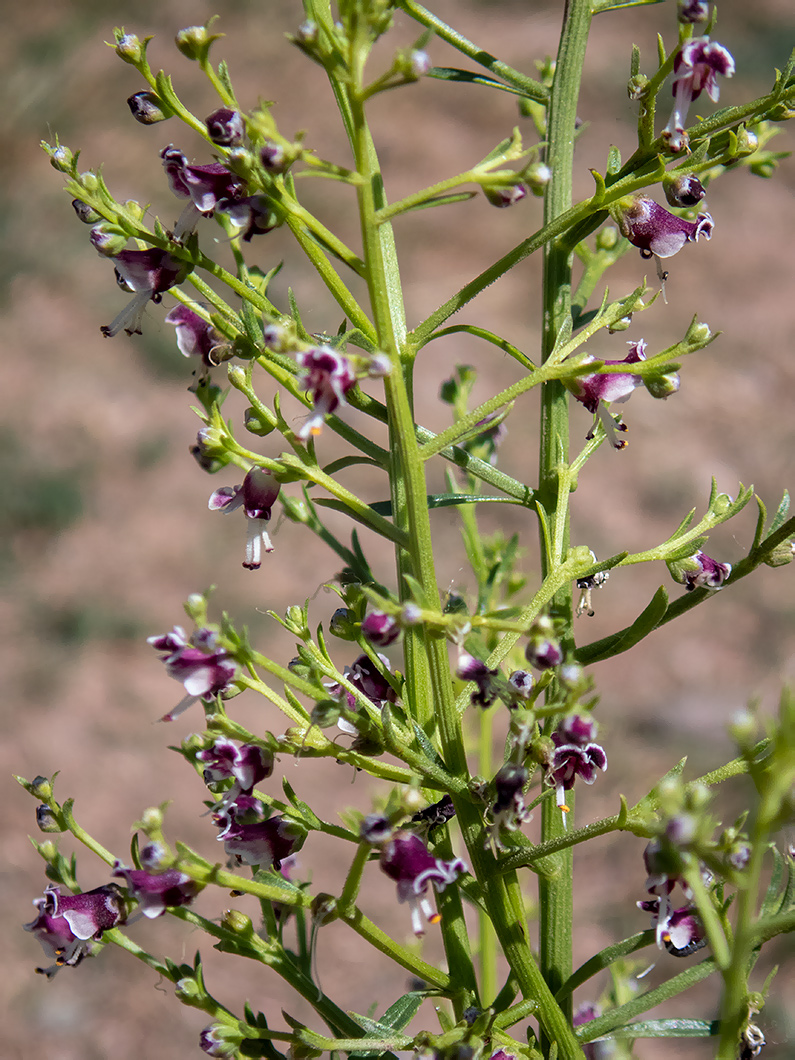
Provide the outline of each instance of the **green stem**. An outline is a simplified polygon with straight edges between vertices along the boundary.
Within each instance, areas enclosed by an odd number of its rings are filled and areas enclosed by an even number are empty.
[[[567,0],[549,106],[547,161],[553,174],[545,198],[544,220],[546,229],[571,210],[574,142],[580,84],[591,19],[591,0]],[[552,517],[555,529],[550,548],[541,533],[542,574],[545,578],[563,563],[569,544],[568,513],[569,488],[562,489],[561,472],[565,473],[569,457],[569,394],[559,381],[545,382],[541,392],[541,439],[538,494],[541,507]],[[541,974],[555,994],[572,974],[573,889],[573,859],[571,846],[549,857],[555,870],[539,877],[539,951]],[[572,251],[567,243],[555,239],[544,246],[544,321],[541,358],[546,362],[571,329]],[[542,801],[541,843],[553,843],[565,833],[565,817],[552,799]],[[563,644],[571,647],[573,615],[571,583],[567,580],[554,595],[551,608],[564,625]],[[566,997],[562,1003],[566,1016],[571,1020],[571,999]],[[548,1050],[554,1045],[547,1034],[541,1045]]]

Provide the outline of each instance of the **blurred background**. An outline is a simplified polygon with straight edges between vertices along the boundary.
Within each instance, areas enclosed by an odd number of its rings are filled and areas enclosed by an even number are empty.
[[[199,424],[189,407],[192,364],[180,356],[162,308],[149,307],[143,336],[104,339],[98,330],[125,304],[109,263],[94,253],[39,145],[55,138],[81,153],[81,169],[100,166],[118,199],[134,198],[167,220],[176,212],[157,155],[171,140],[197,162],[211,161],[206,146],[175,121],[146,128],[133,121],[124,100],[144,85],[107,45],[117,24],[142,37],[152,34],[150,64],[172,73],[177,91],[200,118],[218,105],[198,70],[172,47],[176,31],[220,13],[214,59],[227,58],[242,107],[270,99],[282,134],[306,130],[308,145],[343,166],[350,160],[324,74],[285,41],[303,18],[299,1],[138,0],[34,0],[7,9],[0,43],[5,79],[0,217],[5,408],[0,434],[3,714],[2,762],[6,776],[60,773],[56,795],[75,798],[79,822],[124,859],[131,825],[145,808],[171,798],[167,828],[211,859],[218,856],[199,778],[167,747],[201,726],[197,707],[166,729],[153,723],[181,697],[144,639],[181,621],[186,595],[218,583],[212,605],[248,625],[259,648],[287,662],[295,648],[266,614],[312,597],[312,619],[326,624],[339,599],[324,587],[340,566],[308,533],[288,523],[275,526],[276,552],[257,574],[242,570],[243,522],[206,511],[210,491],[240,480],[234,469],[209,479],[187,454]],[[623,357],[625,339],[646,338],[652,353],[680,339],[694,314],[725,335],[683,368],[681,392],[664,404],[639,391],[625,409],[632,445],[620,454],[603,447],[588,466],[573,502],[573,540],[602,556],[649,547],[667,538],[690,507],[703,513],[713,475],[728,494],[751,482],[772,511],[792,481],[795,304],[792,272],[795,166],[787,159],[770,182],[742,170],[709,188],[715,235],[671,259],[667,293],[622,336],[600,335],[590,348],[598,356]],[[764,569],[594,672],[601,697],[598,713],[611,770],[578,800],[579,824],[616,811],[619,791],[633,802],[684,753],[693,778],[732,756],[725,725],[750,700],[769,715],[793,669],[793,568]],[[196,1055],[204,1014],[179,1006],[149,970],[113,948],[48,983],[33,973],[43,957],[37,941],[21,931],[46,883],[40,860],[24,836],[35,828],[31,798],[9,780],[0,864],[6,1056],[126,1060]],[[427,80],[376,99],[371,112],[391,200],[471,166],[519,123],[528,144],[535,138],[509,94]],[[479,198],[400,219],[397,232],[410,326],[416,324],[476,273],[541,225],[540,199],[500,212]],[[636,119],[626,93],[631,45],[640,45],[643,71],[652,68],[657,31],[674,43],[676,4],[665,3],[595,19],[579,112],[587,127],[577,145],[577,196],[591,194],[590,166],[604,171],[609,145],[631,153]],[[633,903],[644,896],[643,842],[619,835],[577,850],[577,960],[647,925]],[[795,41],[795,14],[788,0],[758,0],[754,5],[722,4],[718,38],[735,55],[737,75],[721,85],[721,105],[765,94]],[[523,70],[556,49],[562,3],[501,0],[436,0],[432,8],[488,50]],[[190,960],[201,942],[210,992],[237,1008],[242,994],[280,1026],[279,1008],[317,1024],[268,971],[216,954],[186,928],[163,919],[135,927],[134,937],[154,952]],[[344,1008],[383,1011],[405,986],[403,974],[335,924],[319,933],[320,980]],[[517,378],[514,363],[466,335],[436,341],[420,355],[417,420],[435,430],[450,422],[438,388],[459,363],[479,368],[478,401]],[[490,328],[536,357],[540,318],[540,262],[529,259],[483,294],[459,319]],[[265,270],[284,262],[273,296],[282,305],[291,286],[310,332],[336,329],[341,316],[284,230],[254,240],[249,259]],[[585,644],[633,621],[662,582],[679,594],[663,566],[617,573],[595,598],[596,617],[579,619],[578,641]],[[282,763],[299,796],[325,806],[327,820],[348,805],[369,813],[375,788],[332,763]],[[509,419],[499,465],[530,486],[535,482],[536,398],[524,396]],[[354,246],[358,237],[351,190],[319,180],[301,183],[306,205]],[[455,513],[447,508],[433,514],[441,588],[470,591]],[[537,581],[535,523],[530,514],[509,506],[483,506],[483,530],[519,534],[532,587]],[[365,912],[401,938],[409,936],[407,913],[373,865],[361,898]],[[792,1056],[793,1018],[782,973],[761,1020],[771,1059]],[[301,873],[318,890],[337,892],[348,865],[313,835],[301,855]],[[709,553],[724,562],[741,559],[752,539],[755,505],[711,536]],[[633,251],[610,274],[612,295],[624,295],[654,270]],[[668,1015],[715,1016],[718,984],[707,982],[700,992],[666,1006]],[[711,1042],[637,1045],[642,1058],[712,1056]],[[283,731],[272,707],[236,699],[236,717],[258,730]],[[363,534],[377,576],[394,585],[393,560]],[[107,880],[104,867],[85,854],[79,876],[86,890]],[[400,15],[380,57],[419,35]],[[732,823],[747,794],[740,783],[719,805],[724,823]],[[434,65],[470,65],[440,41],[427,46]],[[357,473],[355,489],[368,500],[385,499],[384,484]],[[591,419],[579,406],[573,410],[573,443],[584,437]],[[759,980],[787,951],[783,942],[760,965]],[[663,953],[651,978],[670,975],[675,959]],[[328,431],[319,443],[329,460],[342,451]],[[215,894],[197,904],[208,917],[220,915]],[[430,932],[424,953],[439,960],[439,937]],[[339,665],[351,661],[351,646],[335,641]],[[217,229],[205,221],[199,237],[211,241]],[[773,148],[792,148],[787,127]],[[702,98],[692,109],[709,115],[713,105]],[[427,1005],[423,1025],[436,1028]]]

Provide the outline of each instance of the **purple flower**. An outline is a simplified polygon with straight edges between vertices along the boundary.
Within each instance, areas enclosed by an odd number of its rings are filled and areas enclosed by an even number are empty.
[[[346,666],[343,671],[343,676],[377,707],[381,708],[384,701],[395,701],[395,691],[367,654],[362,654],[356,658],[350,667]],[[356,697],[338,683],[329,686],[329,695],[338,701],[344,698],[349,710],[357,711]],[[353,723],[340,716],[336,725],[342,732],[357,737],[360,733]],[[390,671],[390,659],[378,652],[378,657],[386,670]]]
[[[685,24],[689,24],[708,21],[709,13],[709,0],[678,0],[678,22]]]
[[[500,208],[505,208],[514,205],[526,197],[528,193],[527,186],[521,182],[509,186],[493,187],[483,187],[484,194],[491,205]]]
[[[123,878],[133,898],[138,902],[140,911],[145,917],[152,919],[163,915],[167,909],[189,904],[202,889],[202,885],[192,879],[186,874],[175,869],[168,869],[161,873],[156,874],[140,869],[129,869],[118,860],[114,864],[112,876]]]
[[[200,1033],[199,1040],[200,1049],[212,1057],[231,1057],[235,1055],[239,1055],[238,1050],[241,1043],[241,1038],[238,1030],[222,1023],[213,1023],[204,1028]]]
[[[578,1006],[573,1015],[572,1026],[576,1028],[585,1024],[598,1017],[601,1013],[599,1007],[591,1002],[584,1002]],[[597,1060],[597,1053],[598,1045],[593,1043],[587,1043],[581,1046],[587,1060]]]
[[[99,940],[105,930],[125,921],[125,905],[118,885],[109,884],[81,894],[61,896],[59,886],[48,885],[43,897],[32,900],[38,914],[31,923],[24,925],[24,929],[31,932],[38,938],[48,957],[55,957],[55,963],[47,968],[37,968],[37,972],[51,978],[61,967],[77,965],[90,951],[90,940]]]
[[[733,57],[723,46],[705,36],[687,40],[682,46],[674,62],[674,79],[672,89],[675,103],[671,117],[661,135],[673,152],[680,152],[686,145],[685,124],[690,103],[697,99],[703,90],[714,103],[719,99],[718,75],[729,77],[733,76],[735,69]]]
[[[240,794],[249,794],[255,785],[273,773],[273,756],[265,749],[255,744],[243,744],[239,746],[226,739],[217,739],[211,747],[197,752],[196,759],[204,765],[203,777],[206,785],[232,778],[235,782],[224,797],[224,802],[229,803],[235,801]]]
[[[383,872],[397,883],[397,894],[399,903],[409,903],[414,934],[419,937],[424,934],[421,913],[425,916],[429,923],[437,923],[441,916],[434,911],[425,895],[428,885],[432,883],[437,892],[444,890],[447,885],[453,883],[460,874],[469,870],[460,857],[447,862],[433,857],[419,837],[407,830],[396,832],[382,848],[380,856],[380,865]]]
[[[277,815],[265,820],[261,819],[267,811],[263,803],[245,794],[226,807],[224,811],[213,816],[213,820],[221,829],[216,839],[224,843],[225,852],[240,864],[256,865],[261,869],[279,869],[282,862],[301,847],[306,834],[299,824],[283,816]]]
[[[373,644],[379,647],[385,647],[397,640],[401,632],[401,627],[397,620],[392,616],[380,611],[372,611],[361,623],[362,634]]]
[[[655,254],[659,259],[673,256],[689,241],[697,242],[700,236],[710,240],[714,223],[709,213],[701,213],[693,223],[671,213],[648,197],[639,194],[621,213],[618,220],[621,231],[631,244],[639,248],[643,258],[650,258]]]
[[[606,434],[614,448],[621,449],[627,445],[626,441],[617,437],[617,431],[626,431],[626,425],[615,421],[607,408],[611,402],[625,402],[634,390],[643,384],[642,376],[629,373],[597,373],[578,377],[567,384],[576,399],[603,424]],[[632,364],[645,360],[646,342],[641,339],[636,342],[629,342],[630,351],[623,360],[605,360],[604,365]],[[593,428],[588,437],[593,437]]]
[[[193,645],[186,641],[184,630],[180,627],[175,627],[170,633],[148,638],[147,642],[157,650],[165,653],[161,658],[169,675],[183,684],[187,695],[179,704],[163,717],[161,721],[172,721],[198,699],[210,703],[215,696],[229,689],[237,673],[237,665],[224,648],[214,648],[214,638],[202,639],[201,634],[208,631],[199,630],[194,634]]]
[[[605,771],[607,767],[607,757],[603,748],[593,741],[596,734],[596,724],[589,718],[573,715],[561,721],[551,736],[555,750],[548,765],[547,782],[556,787],[556,804],[565,812],[569,811],[565,801],[565,791],[573,788],[577,776],[589,785],[594,783],[599,770]]]
[[[524,670],[516,670],[510,674],[508,681],[521,699],[527,699],[531,696],[533,688],[535,684],[535,680],[529,672]]]
[[[341,405],[346,404],[345,395],[356,384],[356,376],[349,360],[336,352],[330,346],[319,346],[300,352],[296,357],[299,367],[306,371],[301,383],[302,389],[311,390],[314,406],[313,411],[297,435],[304,440],[311,435],[317,435],[321,433],[325,417],[331,414]]]
[[[129,334],[140,334],[143,311],[150,300],[159,303],[163,292],[182,282],[188,272],[188,266],[160,248],[151,248],[147,250],[123,250],[113,257],[117,281],[124,289],[135,293],[135,297],[110,325],[104,326],[100,329],[104,337],[113,337],[123,329]]]
[[[195,229],[200,216],[212,216],[216,209],[225,210],[243,198],[246,190],[244,182],[234,175],[225,165],[218,163],[194,166],[188,164],[186,156],[171,144],[160,152],[171,190],[178,197],[190,200],[175,227],[173,239],[181,241]]]
[[[525,806],[523,796],[524,787],[529,778],[528,772],[523,766],[513,763],[506,763],[495,776],[494,783],[496,798],[490,809],[490,813],[492,821],[491,838],[498,850],[506,850],[499,833],[504,829],[510,832],[516,831],[522,824],[531,819],[531,815]]]
[[[212,356],[224,339],[214,327],[185,305],[178,304],[165,316],[165,322],[175,326],[178,349],[185,357],[199,356],[203,364],[209,367],[215,366],[220,362]]]
[[[283,223],[284,215],[275,209],[273,200],[265,194],[257,193],[234,202],[224,204],[223,211],[236,226],[245,228],[241,238],[248,243],[254,235],[268,233]]]
[[[246,475],[242,484],[234,487],[222,487],[211,495],[208,504],[209,510],[222,510],[229,513],[242,507],[247,520],[247,537],[245,559],[242,565],[249,570],[260,569],[262,551],[269,552],[274,550],[267,531],[267,523],[271,517],[271,511],[280,491],[280,485],[267,470],[254,466]]]
[[[541,670],[550,669],[561,664],[564,658],[564,653],[557,637],[553,621],[546,615],[541,614],[536,618],[528,633],[528,643],[525,650],[525,657],[530,664]]]
[[[228,147],[238,146],[242,143],[245,132],[245,126],[242,116],[238,111],[227,108],[220,108],[206,118],[205,123],[209,137],[215,145]]]
[[[488,668],[484,662],[465,652],[460,652],[456,669],[457,676],[464,680],[474,682],[476,687],[470,698],[473,705],[486,708],[495,702],[500,692],[500,683],[496,680],[499,676],[499,670]]]
[[[704,925],[695,907],[688,905],[672,910],[666,900],[661,898],[655,898],[636,903],[638,907],[652,915],[652,927],[656,927],[658,948],[665,947],[673,956],[686,957],[706,945]]]
[[[731,574],[732,564],[717,562],[700,550],[684,561],[669,565],[669,570],[676,581],[685,584],[685,588],[689,592],[699,588],[706,588],[713,591],[718,591]]]

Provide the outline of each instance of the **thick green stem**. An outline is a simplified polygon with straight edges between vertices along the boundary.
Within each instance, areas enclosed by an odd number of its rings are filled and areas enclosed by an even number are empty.
[[[591,0],[567,0],[549,108],[547,161],[553,174],[545,198],[544,222],[546,227],[571,209],[574,139],[580,83],[591,20]],[[544,578],[564,562],[568,546],[568,492],[559,489],[561,472],[565,472],[569,457],[568,393],[560,382],[550,381],[541,388],[541,439],[538,493],[540,504],[550,517],[550,522],[562,529],[547,544],[542,533],[541,560]],[[572,973],[573,858],[570,846],[550,857],[554,871],[539,877],[539,949],[541,973],[553,992],[557,992]],[[541,358],[546,362],[560,342],[567,338],[571,328],[572,250],[568,244],[557,238],[544,247],[544,319]],[[568,581],[555,593],[550,608],[564,625],[564,646],[571,647],[573,618],[571,585]],[[541,842],[553,843],[565,831],[565,818],[555,803],[546,799],[542,805]],[[571,1019],[571,1000],[564,1001],[566,1015]],[[543,1045],[549,1050],[551,1043],[548,1035]]]

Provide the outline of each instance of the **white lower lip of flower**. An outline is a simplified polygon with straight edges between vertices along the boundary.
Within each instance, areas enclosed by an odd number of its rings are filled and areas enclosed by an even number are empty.
[[[262,519],[248,519],[247,524],[247,540],[246,545],[244,567],[251,570],[260,569],[262,552],[271,553],[274,549],[266,529],[266,521]]]
[[[152,290],[148,289],[139,291],[132,300],[117,316],[110,325],[101,328],[104,337],[114,337],[123,329],[129,334],[141,334],[141,325],[143,313],[152,295]]]

